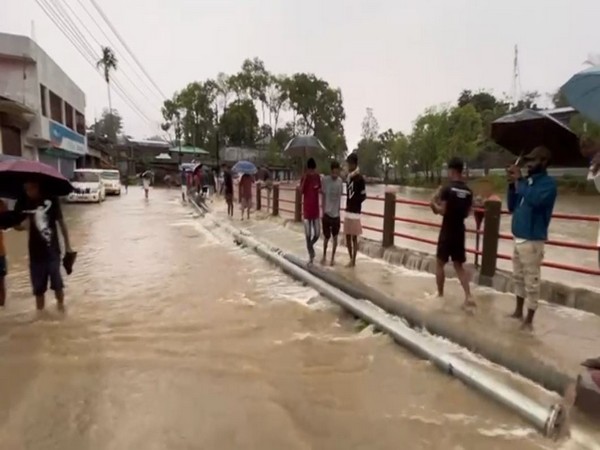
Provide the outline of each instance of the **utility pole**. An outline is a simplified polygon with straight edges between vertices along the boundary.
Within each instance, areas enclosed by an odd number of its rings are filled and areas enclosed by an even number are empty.
[[[511,100],[512,106],[516,106],[519,102],[521,94],[520,70],[519,66],[518,53],[518,47],[516,44],[514,47],[513,76],[512,85]]]
[[[179,158],[179,164],[181,167],[182,161],[182,156],[181,129],[181,122],[178,116],[175,131],[179,149],[178,160]]]

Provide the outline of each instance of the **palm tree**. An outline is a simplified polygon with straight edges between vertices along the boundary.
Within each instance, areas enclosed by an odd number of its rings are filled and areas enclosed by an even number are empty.
[[[98,68],[102,68],[104,73],[104,77],[107,84],[109,111],[112,116],[112,106],[110,84],[110,74],[112,70],[117,70],[118,65],[118,61],[113,50],[109,47],[102,47],[102,58],[98,60],[96,64]]]

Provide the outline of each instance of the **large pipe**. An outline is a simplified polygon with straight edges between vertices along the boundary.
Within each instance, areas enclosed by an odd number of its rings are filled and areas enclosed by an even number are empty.
[[[277,265],[286,273],[310,286],[335,303],[392,336],[395,341],[422,357],[431,361],[439,368],[448,374],[452,375],[514,411],[533,425],[545,435],[556,439],[561,433],[566,418],[562,405],[556,404],[544,406],[512,388],[501,383],[477,367],[445,351],[427,339],[421,334],[398,321],[393,319],[370,302],[352,297],[283,257],[277,249],[268,247],[249,235],[227,224],[212,220],[213,224],[227,230],[238,241],[269,261]]]
[[[349,281],[331,271],[324,270],[313,265],[308,265],[296,256],[288,253],[282,253],[284,258],[344,292],[352,297],[368,299],[388,313],[403,317],[413,328],[426,329],[433,334],[444,337],[495,363],[523,376],[548,389],[563,395],[568,387],[574,384],[575,380],[531,355],[515,358],[514,353],[490,337],[480,334],[475,337],[471,331],[462,329],[438,316],[427,314],[406,302],[401,302],[356,280]]]

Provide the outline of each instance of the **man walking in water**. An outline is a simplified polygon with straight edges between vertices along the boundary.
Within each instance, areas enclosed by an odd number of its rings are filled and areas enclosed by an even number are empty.
[[[340,229],[340,216],[341,198],[343,191],[343,183],[339,175],[340,166],[337,161],[333,161],[330,167],[331,171],[330,175],[323,177],[322,184],[322,197],[323,211],[322,224],[324,239],[324,245],[322,263],[324,265],[327,259],[328,240],[332,239],[332,251],[330,264],[333,266],[335,262],[335,257],[338,241],[338,236]]]
[[[319,220],[320,216],[319,205],[319,198],[321,191],[321,179],[316,170],[316,163],[313,158],[309,158],[307,162],[306,171],[303,176],[301,181],[300,190],[302,194],[303,204],[303,213],[305,233],[307,248],[309,255],[309,264],[313,263],[315,256],[314,246],[320,237],[320,225]]]
[[[246,209],[246,214],[248,221],[250,218],[250,212],[252,205],[252,188],[254,180],[252,175],[246,174],[242,174],[239,184],[239,197],[241,212],[241,220],[245,219],[244,218],[244,212]]]
[[[58,198],[51,198],[43,195],[38,182],[26,182],[25,187],[26,198],[19,200],[15,206],[15,210],[29,215],[29,252],[30,276],[36,303],[37,309],[42,310],[45,306],[45,294],[49,281],[50,287],[54,292],[59,309],[64,308],[64,286],[61,274],[61,252],[58,235],[58,227],[61,231],[66,253],[72,253],[68,231],[63,218]],[[24,229],[23,225],[15,228],[19,230]]]
[[[469,283],[469,276],[463,265],[466,261],[465,238],[465,219],[469,216],[473,201],[473,193],[463,180],[463,161],[458,158],[452,158],[448,163],[448,171],[449,183],[444,187],[439,189],[430,204],[433,212],[443,216],[442,224],[439,235],[436,255],[437,259],[436,277],[438,296],[443,298],[445,279],[444,266],[451,258],[453,263],[456,273],[464,291],[465,297],[463,308],[476,307],[476,303],[472,300]]]
[[[222,189],[224,190],[225,198],[227,205],[227,212],[229,217],[233,217],[234,213],[233,194],[234,194],[233,179],[231,172],[227,164],[222,164],[221,168],[223,173],[223,182]]]
[[[149,197],[149,191],[151,182],[152,174],[149,170],[144,171],[141,176],[142,180],[142,183],[146,201]]]
[[[346,212],[344,223],[344,232],[346,236],[346,243],[350,257],[350,261],[347,267],[354,267],[356,264],[356,260],[358,249],[358,236],[362,235],[361,214],[362,204],[366,198],[366,187],[364,179],[360,173],[358,165],[358,159],[357,154],[353,153],[348,156],[346,161],[348,166]]]

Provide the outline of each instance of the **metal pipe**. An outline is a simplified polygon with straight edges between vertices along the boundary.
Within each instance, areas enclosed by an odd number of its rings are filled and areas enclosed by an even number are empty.
[[[280,267],[283,271],[310,286],[335,303],[350,311],[357,316],[389,334],[395,341],[422,357],[431,361],[443,371],[457,378],[514,411],[537,428],[546,436],[553,438],[558,437],[565,423],[565,413],[561,404],[545,406],[510,387],[499,382],[477,367],[447,352],[427,339],[421,334],[388,315],[369,301],[359,300],[350,296],[283,257],[279,249],[267,246],[251,236],[225,223],[219,223],[213,220],[214,224],[227,230],[238,241],[251,249],[264,258]]]

